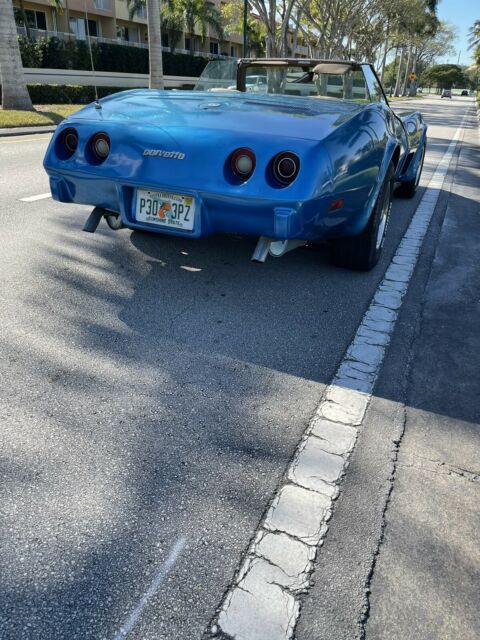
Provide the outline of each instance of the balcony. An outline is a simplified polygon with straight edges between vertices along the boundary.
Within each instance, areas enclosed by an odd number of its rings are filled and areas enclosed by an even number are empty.
[[[81,39],[85,40],[87,38],[80,38],[72,33],[67,33],[34,29],[30,29],[30,36],[35,39],[46,38],[57,38],[61,40],[74,40]],[[148,44],[136,42],[126,41],[119,39],[108,38],[97,36],[90,36],[91,42],[114,44],[144,48],[148,48]],[[26,36],[26,28],[17,26],[17,34],[19,35]]]
[[[30,36],[35,39],[46,38],[57,38],[61,40],[75,40],[79,39],[75,34],[71,33],[58,32],[34,29],[30,29]],[[114,39],[102,37],[90,36],[91,43],[102,43],[141,48],[148,49],[148,43],[128,41],[120,39]],[[194,50],[194,55],[196,56],[212,58],[223,58],[228,57],[221,54],[216,55],[206,52]],[[17,35],[26,36],[26,31],[25,27],[17,26]],[[189,50],[179,48],[175,48],[175,53],[190,54]],[[170,48],[165,46],[161,48],[165,52],[170,52]]]

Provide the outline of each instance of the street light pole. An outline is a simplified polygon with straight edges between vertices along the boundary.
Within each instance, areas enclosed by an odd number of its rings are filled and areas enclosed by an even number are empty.
[[[243,57],[246,58],[247,56],[247,28],[248,6],[248,0],[244,0],[244,4],[243,25]]]

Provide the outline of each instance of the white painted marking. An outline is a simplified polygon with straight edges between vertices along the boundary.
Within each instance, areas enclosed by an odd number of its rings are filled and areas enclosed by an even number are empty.
[[[40,194],[38,195],[21,198],[20,201],[27,202],[33,202],[44,199],[51,198],[51,194],[49,191],[48,193]]]
[[[312,565],[306,571],[304,553],[293,557],[289,545],[292,539],[312,552],[312,558],[326,533],[335,498],[380,371],[391,336],[455,150],[469,111],[436,168],[409,226],[331,383],[328,387],[304,435],[264,518],[235,577],[234,583],[223,600],[210,630],[214,636],[220,631],[237,640],[291,640],[299,614],[299,592],[308,585]],[[276,535],[274,552],[266,556],[261,544],[266,535]],[[281,557],[289,557],[288,580],[285,575],[285,564]],[[265,556],[270,564],[265,566]]]
[[[174,545],[169,555],[161,567],[149,588],[141,599],[139,603],[132,612],[126,621],[115,635],[114,640],[124,640],[128,635],[142,614],[149,601],[155,594],[163,582],[169,572],[175,564],[186,543],[186,539],[182,536]]]

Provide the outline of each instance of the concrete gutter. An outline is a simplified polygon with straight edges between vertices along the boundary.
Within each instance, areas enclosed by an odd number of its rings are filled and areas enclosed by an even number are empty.
[[[47,125],[43,126],[16,127],[4,128],[0,128],[0,137],[9,137],[27,135],[32,135],[46,133],[53,133],[55,130],[57,125]]]

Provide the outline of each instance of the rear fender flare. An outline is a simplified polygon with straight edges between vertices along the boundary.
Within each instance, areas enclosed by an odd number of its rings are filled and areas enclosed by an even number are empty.
[[[350,235],[357,235],[361,233],[367,225],[372,213],[383,183],[387,174],[388,168],[393,161],[393,163],[396,169],[399,155],[396,159],[395,155],[400,148],[395,140],[391,139],[387,144],[381,165],[378,173],[376,182],[368,200],[367,201],[362,211],[356,219],[356,223],[354,228],[350,229]]]
[[[407,182],[412,180],[415,178],[418,167],[422,159],[423,152],[426,146],[426,140],[427,134],[425,129],[422,135],[421,141],[417,148],[411,161],[410,162],[406,171],[397,178],[401,182]]]

